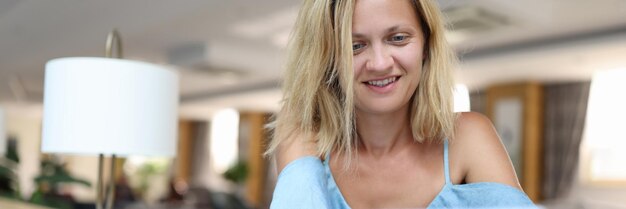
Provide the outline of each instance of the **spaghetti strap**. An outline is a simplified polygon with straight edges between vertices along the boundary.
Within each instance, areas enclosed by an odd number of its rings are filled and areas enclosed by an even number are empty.
[[[444,141],[444,172],[446,184],[451,184],[451,181],[449,171],[449,167],[448,150],[448,141],[446,138]]]

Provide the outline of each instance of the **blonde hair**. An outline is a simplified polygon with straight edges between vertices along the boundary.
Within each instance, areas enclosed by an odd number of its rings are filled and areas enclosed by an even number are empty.
[[[273,130],[273,135],[266,154],[272,154],[280,144],[288,140],[314,140],[317,144],[317,155],[322,156],[332,151],[344,154],[349,158],[354,152],[356,143],[353,90],[352,47],[352,19],[355,0],[304,0],[289,41],[286,72],[283,84],[283,93],[282,108],[268,127]],[[411,0],[421,22],[426,42],[426,56],[419,84],[411,100],[411,126],[414,139],[419,142],[437,139],[452,138],[454,133],[454,124],[457,117],[452,108],[453,81],[451,71],[457,63],[455,54],[445,41],[444,26],[440,12],[435,2],[431,0]],[[292,139],[296,136],[314,136],[314,139]]]

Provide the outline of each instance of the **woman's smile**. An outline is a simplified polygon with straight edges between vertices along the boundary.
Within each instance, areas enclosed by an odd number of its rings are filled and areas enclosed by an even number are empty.
[[[365,85],[372,91],[375,93],[382,94],[388,93],[394,90],[396,86],[397,83],[401,77],[402,76],[392,76],[388,77],[379,79],[373,79],[368,81],[362,82]]]

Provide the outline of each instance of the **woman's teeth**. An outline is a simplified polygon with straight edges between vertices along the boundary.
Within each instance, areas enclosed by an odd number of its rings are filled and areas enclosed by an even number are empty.
[[[396,77],[392,77],[390,78],[385,79],[381,80],[371,81],[366,82],[370,85],[379,86],[377,87],[382,87],[387,85],[396,81],[397,78]]]

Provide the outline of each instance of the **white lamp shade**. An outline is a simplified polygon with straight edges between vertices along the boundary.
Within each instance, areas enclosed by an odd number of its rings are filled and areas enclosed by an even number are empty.
[[[80,154],[95,155],[99,154],[124,156],[133,155],[156,156],[175,156],[177,143],[178,75],[174,71],[155,65],[142,62],[118,59],[77,57],[78,58],[62,58],[49,61],[46,65],[45,77],[42,152],[49,153]]]
[[[6,152],[7,144],[7,138],[6,131],[5,118],[3,110],[0,107],[0,158],[2,158]]]

